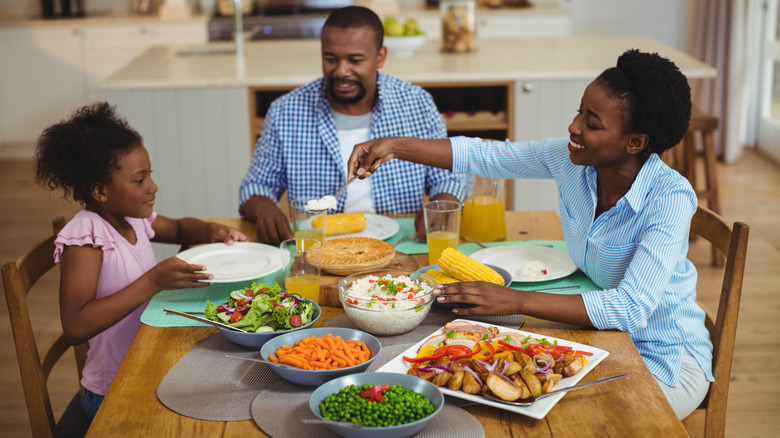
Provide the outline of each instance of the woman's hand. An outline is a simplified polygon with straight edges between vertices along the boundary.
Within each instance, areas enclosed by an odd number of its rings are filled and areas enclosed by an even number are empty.
[[[211,284],[200,280],[206,280],[213,279],[214,275],[203,271],[207,271],[208,267],[203,265],[190,264],[174,256],[160,262],[146,273],[150,281],[160,290],[166,290],[188,288],[196,288],[209,286]]]
[[[470,304],[475,306],[470,308],[455,308],[452,312],[461,315],[509,315],[521,313],[519,303],[520,297],[518,291],[497,284],[486,282],[457,282],[459,283],[439,284],[434,291],[434,297],[439,303],[456,304]]]
[[[405,139],[397,137],[386,137],[358,144],[354,148],[348,162],[348,175],[355,175],[358,177],[365,178],[369,176],[379,168],[381,164],[395,158],[394,151],[394,144]]]
[[[237,229],[216,223],[209,223],[210,231],[211,233],[210,242],[223,242],[228,245],[232,245],[236,241],[248,241],[247,237]]]

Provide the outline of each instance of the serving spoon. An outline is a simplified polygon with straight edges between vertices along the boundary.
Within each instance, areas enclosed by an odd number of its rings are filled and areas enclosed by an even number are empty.
[[[615,375],[568,387],[558,389],[538,396],[528,401],[508,401],[501,399],[493,394],[488,392],[484,394],[485,397],[498,402],[515,406],[526,407],[530,406],[537,401],[546,397],[551,396],[570,391],[580,389],[598,384],[625,377],[629,374],[623,374]]]
[[[346,182],[337,192],[334,196],[334,198],[338,198],[341,193],[353,182],[359,178],[355,177],[354,178]],[[306,206],[306,210],[309,212],[316,213],[321,212],[326,210],[328,209],[311,209],[307,207]]]
[[[225,357],[255,362],[262,363],[270,365],[275,365],[280,366],[286,368],[292,368],[301,369],[299,368],[288,365],[263,359],[246,357],[228,354],[225,354]]]
[[[246,333],[250,333],[245,330],[222,323],[210,320],[205,318],[182,312],[174,310],[168,309],[162,309],[168,313],[173,314],[191,319],[211,325],[218,327],[241,332]]]

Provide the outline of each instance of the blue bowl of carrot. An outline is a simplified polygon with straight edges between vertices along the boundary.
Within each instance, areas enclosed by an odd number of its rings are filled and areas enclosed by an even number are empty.
[[[377,338],[363,331],[345,328],[328,327],[330,328],[313,328],[293,331],[270,339],[262,347],[260,352],[263,359],[275,362],[268,365],[281,377],[292,382],[305,385],[320,385],[335,378],[350,374],[365,372],[381,351],[381,344]]]

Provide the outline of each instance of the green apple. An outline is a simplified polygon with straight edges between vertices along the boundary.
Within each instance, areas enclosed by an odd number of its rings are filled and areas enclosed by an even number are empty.
[[[404,35],[409,36],[419,35],[423,33],[419,28],[417,21],[414,19],[407,19],[404,24]]]
[[[390,16],[385,19],[384,24],[384,31],[386,36],[400,36],[404,35],[404,25],[400,22],[394,17]]]

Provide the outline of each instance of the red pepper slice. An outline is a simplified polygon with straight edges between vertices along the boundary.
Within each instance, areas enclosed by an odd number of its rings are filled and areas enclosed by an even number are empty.
[[[413,363],[418,363],[437,360],[445,356],[447,350],[439,351],[442,349],[437,349],[433,355],[416,358],[411,358],[404,356],[403,359],[408,362]]]
[[[499,340],[498,341],[498,342],[501,348],[501,350],[520,351],[526,354],[531,355],[532,355],[530,351],[521,347],[514,346],[503,341]]]
[[[367,399],[370,402],[377,401],[384,402],[386,398],[382,395],[382,391],[390,388],[390,384],[385,384],[381,385],[377,385],[363,391],[359,394],[361,398]]]

